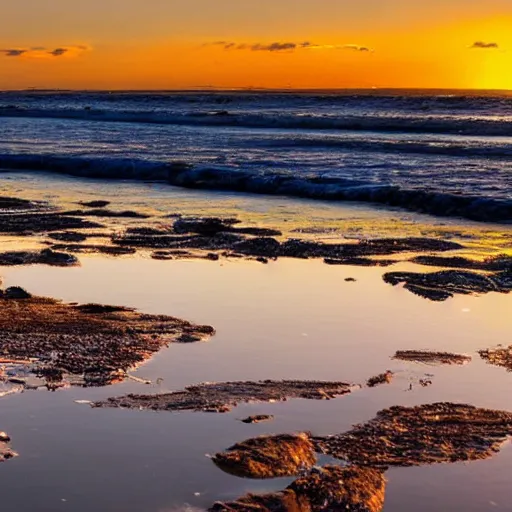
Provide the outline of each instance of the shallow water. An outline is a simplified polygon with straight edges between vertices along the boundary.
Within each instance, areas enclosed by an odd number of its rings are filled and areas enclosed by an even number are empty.
[[[81,268],[61,269],[40,267],[2,268],[6,286],[18,284],[37,294],[59,297],[68,301],[126,304],[147,312],[171,314],[216,326],[218,334],[207,344],[170,346],[135,373],[143,378],[164,380],[159,387],[129,382],[103,389],[71,389],[54,393],[38,391],[3,399],[2,428],[10,433],[20,457],[0,466],[3,483],[2,502],[19,511],[97,510],[134,512],[175,510],[186,503],[203,509],[217,499],[233,498],[246,492],[281,488],[287,481],[254,481],[238,479],[220,472],[206,456],[259,433],[310,430],[317,434],[342,432],[356,422],[368,420],[381,408],[399,404],[408,405],[450,400],[495,408],[512,409],[508,390],[512,375],[481,362],[474,350],[510,341],[510,296],[493,294],[482,297],[459,297],[437,305],[383,283],[380,269],[333,268],[314,261],[281,261],[270,264],[185,261],[159,262],[144,258],[108,259],[85,256]],[[196,382],[274,378],[337,379],[362,384],[369,376],[390,369],[399,373],[392,385],[370,390],[364,389],[332,401],[291,400],[285,403],[244,405],[225,415],[194,413],[175,414],[95,409],[73,403],[73,399],[94,399],[132,391],[170,391]],[[385,511],[432,510],[508,510],[512,493],[505,476],[512,466],[512,452],[508,447],[491,461],[390,471]],[[413,365],[389,360],[396,349],[428,348],[458,351],[474,355],[474,361],[467,366],[442,368]],[[235,420],[250,413],[270,413],[276,416],[275,422],[249,426]],[[433,385],[425,389],[415,385],[416,378],[433,373]],[[358,278],[356,283],[345,283],[346,276]]]
[[[512,410],[509,392],[512,374],[485,364],[474,351],[501,343],[509,345],[512,326],[510,295],[490,294],[479,297],[459,297],[435,304],[382,282],[382,268],[330,267],[320,261],[282,260],[265,265],[242,261],[155,261],[143,252],[134,257],[114,258],[80,255],[81,267],[0,267],[5,286],[19,285],[36,294],[72,301],[127,305],[149,313],[164,313],[215,326],[218,334],[208,343],[170,346],[133,373],[161,384],[144,385],[131,381],[105,388],[31,391],[1,399],[0,429],[9,433],[19,457],[0,465],[3,508],[20,512],[88,511],[166,512],[191,508],[205,509],[216,500],[234,498],[248,491],[263,491],[283,488],[291,480],[247,481],[222,473],[206,456],[256,434],[309,430],[316,434],[342,433],[357,422],[369,420],[384,407],[445,401],[464,402],[479,406]],[[63,207],[75,207],[78,200],[112,199],[112,209],[136,209],[158,216],[152,222],[169,224],[169,213],[237,215],[244,223],[277,227],[287,233],[329,239],[428,234],[446,236],[469,244],[469,251],[506,250],[512,238],[512,228],[456,221],[446,221],[396,211],[274,197],[252,197],[240,194],[190,192],[162,185],[124,182],[112,186],[101,182],[25,173],[3,176],[1,194],[48,200]],[[362,389],[332,401],[291,400],[275,404],[246,404],[227,414],[185,413],[174,414],[108,409],[92,409],[73,400],[92,400],[130,392],[164,392],[200,382],[259,379],[330,379],[362,384],[369,377],[389,369],[398,372],[392,384],[374,389]],[[472,463],[389,470],[385,512],[510,510],[512,495],[508,479],[512,465],[512,451],[508,445],[494,459]],[[396,349],[443,349],[473,355],[473,363],[459,367],[429,367],[390,360]],[[274,422],[245,426],[236,419],[259,413],[275,414]],[[39,238],[2,238],[2,247],[37,246]],[[416,381],[431,373],[433,385],[423,389]],[[403,262],[392,269],[407,269],[413,266]],[[355,277],[357,282],[345,282],[346,277]]]

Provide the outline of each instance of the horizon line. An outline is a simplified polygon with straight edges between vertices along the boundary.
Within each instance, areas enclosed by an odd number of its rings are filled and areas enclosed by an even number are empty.
[[[0,93],[47,92],[72,93],[80,92],[85,93],[167,93],[210,92],[234,92],[279,93],[338,92],[358,91],[371,92],[402,91],[420,92],[425,91],[477,92],[496,93],[512,93],[512,89],[444,87],[333,87],[311,88],[293,88],[289,87],[279,88],[253,87],[249,86],[241,87],[194,86],[179,88],[154,88],[56,88],[34,87],[0,89]]]

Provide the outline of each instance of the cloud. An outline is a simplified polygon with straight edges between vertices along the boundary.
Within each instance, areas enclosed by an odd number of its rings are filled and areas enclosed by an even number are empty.
[[[261,43],[238,43],[230,41],[218,41],[211,43],[206,43],[202,46],[218,46],[225,50],[245,50],[256,51],[279,52],[291,52],[299,50],[349,50],[361,52],[373,52],[374,50],[366,46],[361,46],[353,44],[342,45],[324,44],[316,44],[309,41],[297,42],[283,42]]]
[[[308,46],[311,43],[279,42],[275,42],[267,44],[261,43],[245,44],[247,43],[237,43],[229,41],[218,41],[211,43],[207,43],[203,46],[208,46],[212,45],[221,47],[225,50],[240,50],[263,51],[276,52],[287,51],[291,51]]]
[[[5,56],[10,57],[18,57],[26,53],[29,50],[23,49],[4,49],[0,51],[3,53],[4,53]]]
[[[354,44],[346,44],[348,45],[343,45],[342,49],[349,50],[360,52],[373,52],[374,50],[366,46],[362,46]]]
[[[294,50],[297,48],[297,44],[292,42],[275,42],[270,44],[261,44],[259,43],[251,46],[250,49],[253,51],[267,51],[271,52],[286,51]]]
[[[494,42],[490,42],[476,41],[469,47],[472,49],[498,49],[499,47],[498,43]]]
[[[47,53],[55,57],[58,57],[63,55],[69,51],[69,49],[67,48],[57,48]]]
[[[21,58],[44,59],[64,57],[75,57],[83,53],[91,50],[91,48],[85,45],[70,45],[68,46],[62,46],[53,49],[41,46],[28,48],[16,48],[0,49],[0,54],[2,54],[6,57],[17,58]]]

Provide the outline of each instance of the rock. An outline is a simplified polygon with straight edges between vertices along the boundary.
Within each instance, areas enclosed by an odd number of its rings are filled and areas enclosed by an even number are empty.
[[[104,385],[124,379],[127,371],[141,363],[163,347],[185,336],[203,341],[215,333],[213,327],[196,325],[170,316],[141,314],[130,308],[92,304],[73,306],[50,298],[34,297],[21,288],[14,287],[6,289],[0,296],[0,344],[3,358],[22,362],[34,360],[27,366],[33,374],[40,375],[53,384],[57,381],[61,381],[68,375],[82,377],[81,385],[91,386]]]
[[[104,254],[112,256],[130,255],[136,253],[136,249],[130,247],[118,246],[87,244],[54,244],[51,249],[83,254]]]
[[[512,256],[504,254],[487,258],[481,261],[458,256],[454,257],[447,257],[432,255],[417,256],[411,260],[414,263],[430,266],[456,268],[471,270],[494,271],[512,271]]]
[[[84,207],[93,208],[103,208],[111,204],[110,201],[102,200],[92,200],[94,201],[82,202],[77,203]]]
[[[13,458],[17,456],[17,453],[12,450],[9,445],[11,439],[9,435],[4,432],[0,432],[0,463]]]
[[[353,257],[351,258],[338,259],[326,258],[324,259],[324,263],[331,265],[344,265],[359,266],[368,267],[375,266],[384,267],[392,265],[398,262],[396,260],[382,259],[376,259],[360,257]]]
[[[15,287],[10,287],[5,290],[0,296],[5,299],[11,299],[20,300],[29,299],[33,296],[21,287],[13,286]]]
[[[478,352],[481,358],[489,364],[500,367],[504,368],[508,371],[512,371],[512,344],[511,346],[505,347],[500,346],[495,348],[481,350]]]
[[[247,255],[256,256],[260,256],[268,258],[274,258],[279,256],[281,244],[273,238],[267,237],[256,237],[258,238],[248,239],[237,243],[231,248],[236,252]]]
[[[100,224],[71,216],[64,215],[63,213],[52,211],[49,206],[43,203],[27,202],[10,198],[8,202],[10,206],[19,201],[18,206],[6,209],[1,209],[2,201],[0,197],[0,233],[8,233],[20,235],[30,235],[34,233],[41,233],[57,231],[90,228],[97,228],[102,227]]]
[[[222,251],[225,257],[243,257],[263,262],[281,257],[287,257],[304,259],[313,258],[323,258],[327,264],[336,265],[383,266],[394,264],[397,260],[372,258],[378,256],[397,254],[402,252],[449,251],[463,248],[459,243],[428,238],[397,238],[366,240],[339,244],[291,239],[282,242],[273,237],[283,235],[280,231],[269,228],[239,226],[240,221],[233,218],[221,218],[215,217],[193,218],[180,217],[175,220],[172,231],[168,229],[142,228],[128,228],[123,235],[115,235],[111,241],[117,245],[166,250]],[[157,252],[155,259],[171,259],[171,257]],[[197,253],[193,257],[200,257]]]
[[[384,504],[385,488],[386,483],[383,472],[374,468],[356,467],[327,466],[323,468],[314,468],[309,474],[298,479],[283,491],[275,493],[262,495],[249,494],[235,501],[226,503],[217,502],[208,510],[212,512],[247,512],[251,511],[270,512],[331,512],[336,511],[359,512],[381,512]]]
[[[471,356],[446,352],[427,351],[419,350],[400,350],[395,353],[393,359],[412,362],[435,365],[452,365],[450,364],[462,365],[471,362],[472,358]]]
[[[12,251],[0,253],[0,265],[9,266],[36,264],[44,264],[54,266],[75,266],[79,264],[78,260],[75,256],[61,252],[57,252],[50,249],[45,249],[38,252],[36,251]]]
[[[255,415],[239,420],[242,422],[248,424],[253,424],[270,421],[274,419],[274,415]]]
[[[478,460],[492,457],[512,433],[512,413],[503,411],[477,408],[469,405],[448,403],[436,403],[414,407],[404,407],[396,406],[379,412],[375,418],[364,424],[358,425],[348,432],[333,436],[312,438],[318,451],[357,465],[385,468],[389,466],[415,466],[427,464]]]
[[[224,452],[216,454],[212,459],[215,464],[225,472],[241,477],[262,479],[298,475],[302,470],[312,467],[316,461],[313,445],[308,434],[302,433],[300,434],[285,434],[273,436],[263,436],[251,439],[234,445]]]
[[[0,197],[0,210],[25,210],[38,209],[40,206],[36,203],[29,200],[22,199],[10,197]]]
[[[138,395],[130,394],[125,396],[109,398],[105,401],[95,402],[94,407],[112,407],[169,411],[210,411],[225,412],[243,402],[263,402],[284,401],[289,398],[296,398],[320,400],[331,399],[350,393],[352,388],[350,384],[342,382],[316,381],[275,381],[267,380],[255,382],[234,382],[206,383],[188,387],[183,390],[170,393],[145,395]]]
[[[394,373],[388,370],[384,373],[375,376],[368,379],[367,383],[367,387],[375,387],[379,385],[391,383],[392,379],[393,379]]]
[[[206,236],[211,236],[222,232],[226,232],[231,230],[236,223],[237,225],[240,221],[234,218],[229,218],[223,219],[215,217],[207,217],[205,218],[180,218],[175,221],[173,226],[174,232],[178,234],[195,233]]]
[[[65,232],[60,232],[48,233],[48,237],[54,240],[65,242],[81,242],[87,239],[86,235],[78,232],[72,231],[63,231]]]
[[[445,270],[431,273],[393,272],[388,273],[383,276],[384,281],[393,285],[404,283],[404,288],[422,297],[435,301],[443,301],[457,294],[473,294],[495,292],[508,293],[512,288],[512,274],[506,271],[488,275],[465,271],[453,270]]]
[[[70,216],[87,217],[91,217],[128,218],[132,218],[145,219],[151,216],[146,214],[129,210],[121,211],[115,211],[106,209],[98,208],[99,209],[65,211],[62,215]]]

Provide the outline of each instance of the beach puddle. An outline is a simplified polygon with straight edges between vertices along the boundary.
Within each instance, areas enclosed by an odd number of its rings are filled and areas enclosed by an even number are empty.
[[[3,398],[7,421],[1,426],[16,438],[17,459],[2,467],[7,485],[5,499],[17,503],[20,474],[45,486],[36,496],[24,496],[21,510],[28,510],[42,499],[63,511],[72,504],[74,510],[86,512],[94,503],[109,511],[121,506],[127,511],[180,509],[184,504],[204,510],[218,501],[228,503],[248,493],[271,494],[287,488],[294,479],[257,481],[237,478],[220,471],[208,457],[254,435],[307,431],[318,437],[350,431],[354,424],[369,422],[380,410],[398,405],[405,407],[447,401],[511,411],[507,395],[510,374],[483,362],[477,351],[506,340],[512,326],[505,313],[508,309],[507,295],[491,293],[481,297],[459,296],[442,303],[429,302],[382,282],[380,268],[327,266],[320,260],[280,260],[269,266],[245,261],[214,262],[197,260],[159,261],[144,257],[113,259],[95,255],[81,255],[81,266],[65,268],[42,266],[3,267],[4,287],[21,286],[36,295],[56,297],[66,302],[122,304],[148,314],[172,314],[200,324],[214,325],[218,333],[209,344],[175,344],[161,350],[132,373],[148,385],[130,379],[106,388],[72,388],[53,393],[41,391]],[[391,383],[371,389],[362,387],[336,400],[308,400],[293,398],[286,401],[241,403],[225,414],[155,412],[89,408],[88,402],[103,401],[114,395],[171,393],[200,382],[214,383],[296,379],[364,384],[372,375],[380,375],[384,369],[394,373]],[[429,486],[436,491],[421,503],[403,487],[410,484],[411,477],[400,469],[387,471],[385,511],[427,510],[469,506],[467,510],[477,510],[483,499],[505,504],[509,498],[507,486],[500,486],[502,468],[511,455],[506,445],[496,457],[460,468],[460,464],[438,465],[436,470],[417,468],[428,473]],[[413,361],[392,359],[397,351],[446,352],[473,357],[469,364],[422,366]],[[452,489],[483,474],[493,482],[477,497],[472,492],[453,494]],[[274,421],[246,425],[237,419],[257,415],[273,415]],[[81,469],[82,478],[78,481],[64,470],[71,464]],[[428,373],[436,385],[424,387],[416,384]],[[357,279],[354,284],[344,281],[350,275]],[[53,457],[51,473],[47,471],[49,457]],[[416,479],[424,478],[413,468]]]

